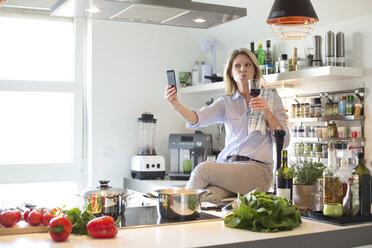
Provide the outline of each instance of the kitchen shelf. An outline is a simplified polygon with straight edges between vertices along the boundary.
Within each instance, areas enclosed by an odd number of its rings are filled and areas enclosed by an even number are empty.
[[[308,137],[307,137],[291,137],[291,140],[296,142],[300,142],[317,143],[326,143],[332,141],[342,141],[359,142],[365,142],[365,138],[327,138]]]
[[[298,118],[289,118],[289,122],[291,123],[316,122],[324,122],[332,120],[339,120],[348,121],[361,120],[365,120],[365,116],[358,116],[350,115],[346,115],[344,116],[336,116],[324,117]]]
[[[328,81],[344,79],[352,78],[363,77],[363,68],[347,67],[325,66],[323,67],[311,67],[306,69],[295,71],[265,75],[264,77],[268,86],[280,86],[290,84],[302,83],[318,81]],[[179,88],[179,94],[205,94],[224,93],[224,82],[218,82],[216,83],[211,83]]]

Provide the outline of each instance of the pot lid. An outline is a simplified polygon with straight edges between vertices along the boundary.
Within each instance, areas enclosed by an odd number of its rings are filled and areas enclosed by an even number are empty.
[[[99,180],[100,186],[95,188],[84,191],[83,195],[84,197],[89,196],[98,196],[113,197],[122,195],[126,195],[126,193],[124,189],[112,187],[108,185],[109,181],[107,180]]]

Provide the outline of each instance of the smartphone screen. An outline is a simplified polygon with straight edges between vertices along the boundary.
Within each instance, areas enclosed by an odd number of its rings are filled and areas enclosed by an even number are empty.
[[[167,70],[168,85],[170,85],[174,87],[176,89],[177,89],[176,85],[176,81],[175,72],[174,70]]]

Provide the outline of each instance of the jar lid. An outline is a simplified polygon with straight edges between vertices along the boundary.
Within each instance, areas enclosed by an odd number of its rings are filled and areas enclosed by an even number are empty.
[[[334,149],[344,149],[342,150],[348,149],[348,144],[344,142],[335,142],[334,145]]]
[[[109,181],[107,180],[101,180],[99,181],[100,185],[99,187],[94,188],[84,191],[83,195],[84,197],[89,196],[98,196],[113,197],[122,195],[126,195],[126,193],[124,189],[112,187],[108,185]]]
[[[360,103],[357,103],[356,102],[355,107],[361,107],[364,106]]]

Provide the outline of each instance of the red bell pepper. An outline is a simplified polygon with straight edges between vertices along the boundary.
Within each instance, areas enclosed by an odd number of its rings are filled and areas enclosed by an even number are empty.
[[[117,234],[117,230],[113,217],[109,216],[105,216],[97,218],[96,218],[88,222],[87,227],[88,232],[91,237],[96,238],[114,238]]]
[[[65,241],[68,237],[72,230],[72,224],[70,220],[65,217],[61,216],[59,216],[50,220],[49,226],[47,229],[52,239],[58,242]]]

